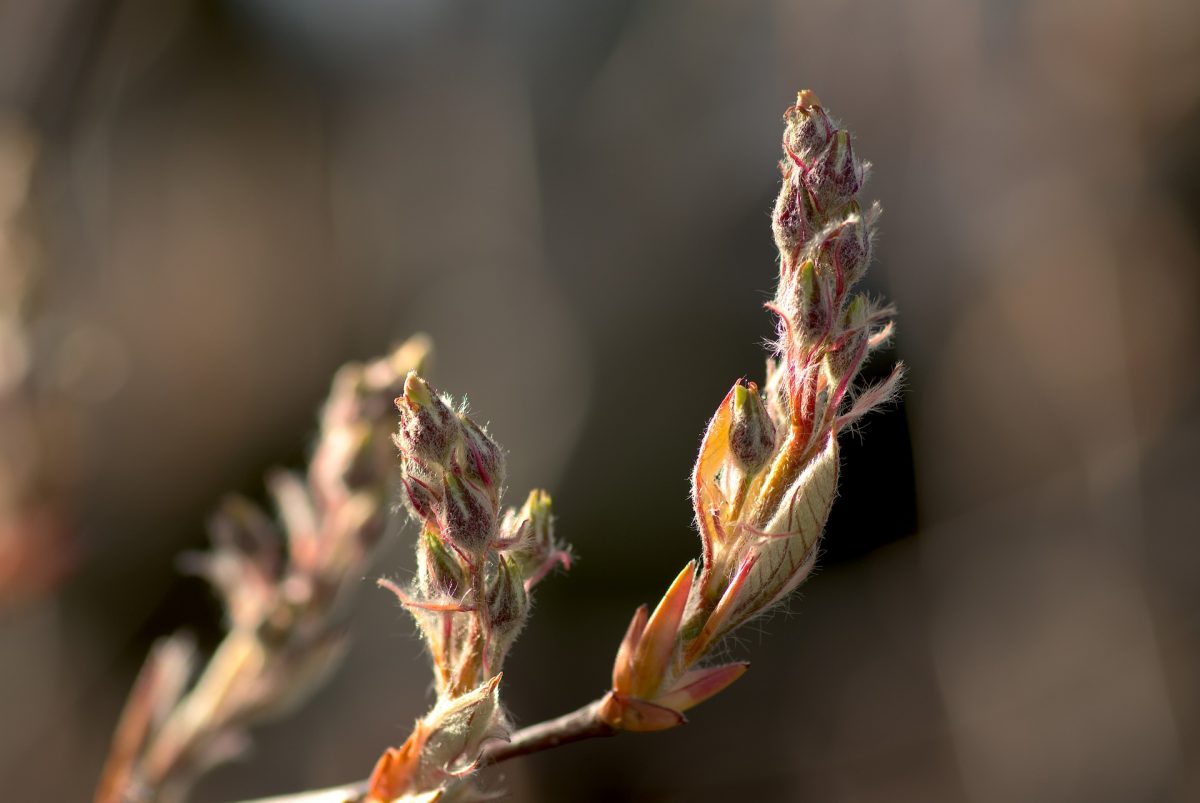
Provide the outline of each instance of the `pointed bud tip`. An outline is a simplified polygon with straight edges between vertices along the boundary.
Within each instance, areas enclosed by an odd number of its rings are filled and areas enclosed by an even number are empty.
[[[429,384],[413,369],[408,372],[405,380],[403,400],[415,406],[429,406],[432,402],[433,394]]]

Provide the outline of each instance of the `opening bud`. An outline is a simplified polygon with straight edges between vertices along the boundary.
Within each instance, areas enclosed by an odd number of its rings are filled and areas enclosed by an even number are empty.
[[[403,395],[395,401],[401,416],[400,428],[396,438],[397,445],[406,453],[438,465],[445,465],[459,430],[458,418],[451,409],[416,372],[410,372],[405,381]]]
[[[766,465],[774,453],[776,443],[775,428],[761,396],[757,384],[753,382],[745,384],[740,380],[734,385],[732,403],[732,418],[729,437],[730,451],[736,463],[746,476],[754,476]]]
[[[822,107],[815,93],[804,89],[798,95],[796,105],[790,108],[785,115],[786,127],[784,137],[784,145],[795,157],[806,163],[810,161],[812,156],[819,152],[827,145],[835,130],[832,122]]]

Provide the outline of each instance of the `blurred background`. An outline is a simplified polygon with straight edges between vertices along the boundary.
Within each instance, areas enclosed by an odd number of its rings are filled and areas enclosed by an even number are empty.
[[[176,555],[205,545],[205,519],[229,490],[262,498],[260,476],[273,465],[301,465],[328,380],[342,361],[373,356],[417,329],[435,337],[434,383],[469,399],[510,453],[510,502],[534,485],[548,487],[578,564],[540,586],[534,619],[507,664],[504,699],[521,725],[572,710],[605,690],[613,653],[636,604],[654,601],[699,544],[690,527],[687,478],[705,421],[737,377],[760,378],[775,265],[770,226],[783,109],[807,86],[856,134],[856,152],[877,165],[865,194],[885,207],[869,289],[899,305],[899,338],[872,368],[881,377],[896,358],[910,365],[904,399],[844,439],[843,480],[818,571],[786,610],[748,629],[729,652],[753,660],[752,672],[673,732],[582,743],[491,770],[486,783],[524,801],[1180,801],[1200,799],[1200,9],[1193,0],[811,0],[804,2],[349,0],[0,0],[0,780],[6,800],[88,800],[123,699],[152,640],[182,627],[210,647],[220,635],[220,611],[204,584],[177,573]],[[353,622],[354,646],[339,675],[293,718],[258,730],[256,753],[207,777],[194,800],[224,802],[365,777],[383,747],[400,742],[430,701],[427,661],[405,615],[366,581]],[[407,576],[413,532],[399,523],[374,573]]]

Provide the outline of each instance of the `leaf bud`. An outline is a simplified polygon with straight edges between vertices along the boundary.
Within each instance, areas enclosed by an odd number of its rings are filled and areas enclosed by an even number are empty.
[[[740,379],[734,386],[732,405],[732,417],[729,435],[730,451],[736,463],[746,476],[756,475],[769,461],[775,450],[775,429],[755,382],[744,384]]]

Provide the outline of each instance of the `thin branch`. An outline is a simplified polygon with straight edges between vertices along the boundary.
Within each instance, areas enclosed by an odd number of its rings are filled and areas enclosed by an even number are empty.
[[[594,738],[615,736],[619,731],[599,718],[599,710],[603,700],[596,700],[571,713],[515,731],[509,742],[498,743],[483,752],[479,763],[480,767],[486,767],[574,742]],[[242,803],[365,803],[367,796],[367,781],[363,781],[335,787],[259,799]]]
[[[618,731],[599,717],[599,710],[603,700],[597,700],[575,711],[557,718],[521,729],[513,734],[509,742],[500,742],[485,751],[480,762],[481,766],[490,766],[515,758],[539,752],[573,742],[616,735]]]

